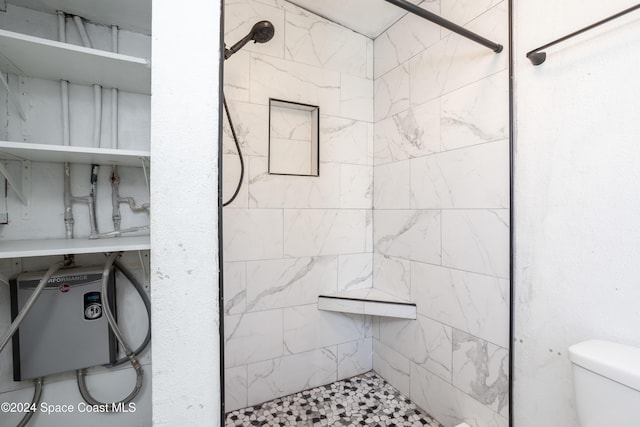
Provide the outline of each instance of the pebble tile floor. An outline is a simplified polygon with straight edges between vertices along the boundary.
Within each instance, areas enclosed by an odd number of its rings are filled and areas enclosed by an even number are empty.
[[[266,402],[262,404],[230,412],[226,416],[226,426],[375,426],[443,427],[439,423],[422,411],[413,403],[374,372],[370,371],[364,374]]]

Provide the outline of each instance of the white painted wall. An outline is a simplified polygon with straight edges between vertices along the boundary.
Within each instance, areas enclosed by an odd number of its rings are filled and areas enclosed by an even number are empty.
[[[516,280],[515,405],[513,409],[516,427],[551,426],[577,427],[568,349],[571,344],[592,338],[604,339],[640,346],[638,327],[640,323],[638,272],[640,229],[638,223],[640,196],[637,187],[640,177],[640,146],[637,139],[640,134],[640,85],[637,78],[640,65],[640,14],[636,12],[547,50],[547,62],[535,68],[525,57],[525,52],[634,5],[634,1],[620,0],[605,2],[519,0],[515,2],[516,54],[516,111],[517,129],[515,153]]]
[[[4,88],[0,90],[1,140],[62,145],[62,120],[59,82],[10,75],[8,80],[27,112],[27,121],[21,121]],[[10,221],[8,225],[0,225],[0,241],[6,239],[63,238],[65,234],[63,218],[63,168],[61,164],[33,162],[31,177],[32,196],[28,218],[23,217],[23,207],[13,192],[9,192],[6,201]],[[50,427],[87,425],[108,426],[116,424],[135,426],[148,426],[151,419],[151,356],[148,350],[140,359],[145,373],[143,389],[136,401],[136,412],[128,414],[92,414],[76,412],[72,414],[36,414],[29,425]],[[143,150],[149,149],[150,97],[120,91],[119,96],[119,148]],[[0,12],[0,28],[50,39],[57,40],[57,16],[7,4],[6,11]],[[93,88],[70,84],[71,146],[90,146],[93,129]],[[127,339],[136,347],[144,338],[147,323],[144,306],[123,277],[118,284],[118,319]],[[121,399],[129,393],[134,383],[135,375],[127,365],[113,370],[95,368],[90,370],[89,387],[98,399],[108,401]],[[0,401],[15,402],[29,402],[34,391],[31,382],[13,382],[11,344],[0,355]],[[82,400],[77,389],[74,372],[52,376],[46,379],[42,399],[50,404],[78,405]],[[0,260],[0,272],[12,279],[22,272],[46,270],[62,257],[37,257]],[[149,200],[149,191],[141,168],[120,168],[121,194],[134,196],[140,204]],[[109,175],[110,168],[102,167],[99,175],[98,204],[107,210],[98,212],[99,230],[104,231],[112,229]],[[120,30],[119,35],[120,52],[147,58],[151,55],[150,36]],[[137,253],[126,253],[122,261],[146,288],[149,284],[148,270],[149,252],[143,251],[141,264]],[[74,165],[72,169],[72,193],[79,195],[89,192],[89,165]],[[87,23],[86,27],[95,48],[111,50],[111,37],[109,27]],[[110,90],[103,89],[103,113],[102,146],[111,148],[110,119]],[[6,331],[10,323],[9,288],[0,284],[0,331]],[[89,236],[87,207],[79,204],[74,207],[76,237]],[[123,206],[123,227],[148,224],[148,214],[132,214]],[[76,264],[84,266],[103,265],[105,258],[101,253],[76,256]],[[21,418],[16,414],[0,413],[0,425],[14,426]],[[68,43],[81,44],[77,30],[68,19],[67,37]],[[20,162],[6,161],[7,168],[16,176],[20,167]],[[2,202],[4,208],[5,199],[3,191]]]
[[[155,2],[153,9],[152,131],[151,150],[153,158],[152,181],[152,225],[151,229],[153,305],[153,424],[157,426],[189,426],[220,425],[220,367],[218,287],[218,239],[217,190],[219,74],[219,52],[221,5],[219,1],[195,0],[179,6],[169,2]]]

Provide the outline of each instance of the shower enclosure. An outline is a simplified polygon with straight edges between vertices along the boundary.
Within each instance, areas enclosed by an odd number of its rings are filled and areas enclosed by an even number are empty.
[[[509,356],[509,47],[507,2],[493,2],[486,8],[473,2],[423,2],[420,6],[506,47],[499,54],[410,13],[374,34],[363,35],[293,4],[306,2],[238,0],[225,3],[225,41],[244,41],[224,63],[224,92],[245,163],[242,175],[230,127],[225,119],[222,180],[225,202],[241,184],[236,198],[223,211],[225,412],[373,370],[447,427],[466,421],[475,426],[508,426]],[[268,174],[269,98],[319,106],[319,177]],[[416,320],[318,310],[318,296],[371,288],[416,305]],[[273,24],[274,36],[268,43],[248,43],[254,23],[267,20]]]

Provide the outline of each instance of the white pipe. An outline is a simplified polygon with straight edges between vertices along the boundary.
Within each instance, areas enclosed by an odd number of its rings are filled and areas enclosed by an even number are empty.
[[[85,47],[92,48],[92,45],[85,28],[83,22],[82,18],[80,16],[74,15],[73,19],[78,29],[80,36]]]
[[[60,10],[59,10],[55,13],[57,13],[58,21],[58,41],[62,42],[66,42],[66,16],[64,12]]]
[[[111,88],[111,112],[112,110],[111,123],[112,148],[117,150],[118,146],[118,90],[115,88]],[[112,50],[114,53],[118,53],[118,27],[114,25],[111,27],[112,33]]]
[[[111,182],[112,190],[112,220],[115,231],[119,231],[121,223],[121,215],[119,205],[120,204],[119,199],[120,199],[119,192],[119,183],[120,183],[116,165],[112,165],[112,170]]]
[[[63,130],[63,146],[70,146],[70,124],[69,101],[69,96],[68,81],[61,80],[61,90],[62,108]]]
[[[146,163],[145,159],[143,158],[141,162],[142,163],[143,173],[145,178],[146,184],[148,188],[150,187],[149,178],[147,170]]]
[[[64,212],[64,220],[66,232],[66,239],[73,239],[73,232],[74,220],[72,202],[71,188],[70,167],[70,163],[65,161],[64,166],[64,194],[63,198],[65,211]]]
[[[100,147],[101,132],[102,120],[102,86],[95,84],[93,85],[94,93],[94,122],[93,143],[93,147],[98,148]]]
[[[74,231],[74,217],[73,213],[71,189],[70,162],[64,162],[64,183],[63,187],[64,215],[65,230],[67,239],[73,239]],[[63,120],[63,146],[70,146],[70,125],[69,98],[68,81],[61,80],[62,122]],[[58,23],[58,37],[60,42],[66,42],[66,16],[63,11],[57,11]]]
[[[112,148],[117,150],[118,146],[118,90],[115,88],[111,88],[111,109],[112,113],[111,120],[111,128]]]
[[[95,235],[90,237],[92,239],[101,238],[120,237],[122,234],[127,233],[149,230],[151,226],[147,225],[142,226],[138,226],[120,230],[114,230],[109,232],[101,233]]]

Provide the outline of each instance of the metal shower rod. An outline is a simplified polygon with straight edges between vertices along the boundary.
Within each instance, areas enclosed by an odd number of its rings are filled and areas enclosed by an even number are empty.
[[[473,41],[493,50],[494,52],[498,53],[503,50],[503,45],[495,43],[481,36],[430,12],[411,3],[405,0],[386,0],[387,2],[430,21],[434,23],[450,30]]]
[[[535,66],[542,64],[546,59],[546,53],[541,51],[542,50],[580,34],[629,13],[637,9],[640,9],[640,4],[638,4],[611,16],[574,32],[551,42],[535,49],[527,53],[526,56],[531,62]]]

